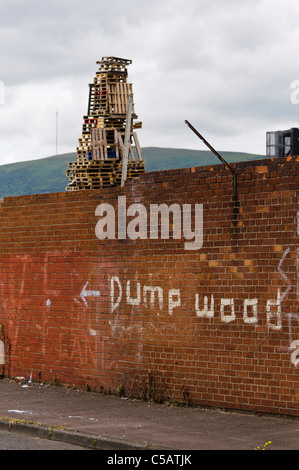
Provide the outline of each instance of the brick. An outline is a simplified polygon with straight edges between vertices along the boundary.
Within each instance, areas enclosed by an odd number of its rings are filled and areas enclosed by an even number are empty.
[[[21,376],[85,388],[114,392],[121,383],[137,397],[141,397],[150,384],[174,399],[182,399],[182,390],[187,391],[193,404],[299,415],[296,359],[299,355],[288,345],[298,337],[297,264],[297,235],[298,157],[236,164],[238,172],[238,206],[233,202],[231,178],[223,166],[218,165],[145,174],[136,181],[128,181],[124,190],[113,189],[25,196],[5,198],[0,208],[0,288],[1,294],[0,323],[6,361],[4,371],[7,376]],[[114,240],[98,240],[95,235],[95,208],[103,202],[117,206],[118,195],[127,195],[127,206],[135,202],[142,203],[148,210],[151,203],[204,204],[204,240],[201,250],[184,250],[184,236],[180,239]]]

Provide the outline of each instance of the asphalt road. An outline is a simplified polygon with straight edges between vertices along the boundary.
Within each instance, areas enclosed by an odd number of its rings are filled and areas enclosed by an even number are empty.
[[[72,450],[90,450],[85,448],[57,441],[52,441],[48,439],[41,439],[34,437],[29,436],[25,434],[19,433],[14,433],[7,431],[0,431],[0,450]]]

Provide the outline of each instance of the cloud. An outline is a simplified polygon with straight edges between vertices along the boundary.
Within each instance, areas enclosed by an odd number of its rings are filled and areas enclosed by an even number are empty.
[[[129,68],[129,79],[133,84],[136,111],[143,123],[143,129],[138,132],[141,146],[156,146],[190,148],[203,148],[203,144],[186,127],[184,120],[188,119],[219,151],[224,150],[265,153],[265,134],[267,130],[285,129],[297,126],[299,107],[291,103],[291,83],[299,78],[296,63],[299,29],[298,24],[299,8],[297,0],[225,0],[190,0],[186,1],[178,0],[126,0],[111,0],[107,2],[100,0],[53,0],[49,2],[34,0],[1,0],[0,39],[1,80],[5,85],[5,104],[0,105],[0,163],[40,158],[55,153],[56,112],[59,112],[59,153],[75,151],[81,132],[82,119],[87,110],[88,84],[92,81],[97,68],[96,63],[103,56],[112,55],[132,59],[133,63]]]

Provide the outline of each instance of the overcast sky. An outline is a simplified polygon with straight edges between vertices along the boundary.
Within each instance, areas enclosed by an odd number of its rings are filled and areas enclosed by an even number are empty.
[[[188,119],[218,151],[230,150],[265,154],[266,131],[299,127],[299,104],[290,99],[297,90],[290,87],[299,80],[298,56],[299,38],[299,0],[61,0],[0,0],[0,80],[4,85],[4,101],[0,106],[0,164],[43,158],[56,153],[56,114],[58,110],[58,153],[75,152],[81,135],[83,116],[87,113],[88,84],[92,82],[97,68],[96,61],[105,56],[117,56],[133,60],[128,69],[130,81],[133,85],[135,109],[144,126],[138,133],[141,146],[206,149],[203,143],[189,130],[184,121]],[[3,93],[1,86],[0,101]]]

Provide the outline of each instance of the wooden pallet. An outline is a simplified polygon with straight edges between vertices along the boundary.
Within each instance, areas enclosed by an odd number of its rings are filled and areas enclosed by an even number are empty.
[[[126,120],[127,116],[128,96],[133,95],[132,84],[127,83],[127,67],[133,61],[115,57],[104,57],[98,62],[99,68],[95,75],[93,82],[89,86],[88,112],[83,118],[82,133],[77,150],[77,162],[69,162],[66,175],[69,180],[68,191],[74,191],[120,185],[122,170],[122,161],[124,157],[124,139],[127,126]],[[127,178],[131,179],[139,176],[145,169],[141,154],[141,150],[135,129],[142,127],[140,122],[134,122],[138,117],[132,108],[132,118],[129,124],[130,128],[129,157],[127,168]]]

